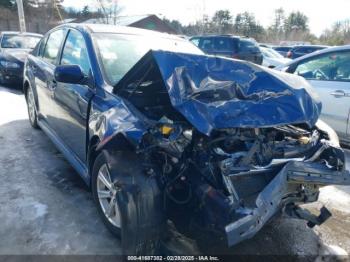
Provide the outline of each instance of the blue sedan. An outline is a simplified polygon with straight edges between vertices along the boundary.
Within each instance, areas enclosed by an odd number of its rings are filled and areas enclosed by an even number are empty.
[[[0,34],[0,84],[3,85],[13,86],[17,86],[21,87],[21,83],[23,82],[23,69],[25,60],[29,52],[31,52],[40,40],[43,35],[32,33],[25,33],[9,31],[2,31]]]
[[[187,40],[168,35],[145,30],[103,25],[71,24],[56,27],[46,34],[26,60],[24,72],[24,91],[27,101],[30,124],[35,128],[41,128],[68,160],[91,189],[101,218],[110,231],[121,238],[124,254],[155,254],[162,242],[168,219],[187,232],[200,232],[211,237],[218,234],[230,246],[252,237],[282,208],[291,216],[306,220],[310,227],[321,224],[332,215],[323,207],[320,216],[315,216],[302,209],[298,204],[317,201],[320,186],[332,184],[350,184],[350,175],[345,169],[345,159],[336,134],[327,124],[318,120],[321,110],[321,104],[311,87],[303,78],[271,70],[243,61],[206,55]]]

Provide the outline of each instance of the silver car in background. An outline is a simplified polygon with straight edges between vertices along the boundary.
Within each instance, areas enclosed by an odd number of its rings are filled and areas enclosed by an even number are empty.
[[[350,125],[349,121],[350,113],[350,45],[345,46],[335,47],[325,49],[296,59],[280,67],[276,68],[278,70],[299,75],[308,80],[311,85],[315,88],[319,95],[322,102],[322,110],[321,119],[328,123],[336,131],[339,136],[341,141],[346,144],[350,144]]]
[[[260,46],[260,50],[263,56],[263,61],[262,65],[266,67],[271,68],[279,67],[291,61],[291,59],[283,57],[283,56],[273,49],[268,47]]]

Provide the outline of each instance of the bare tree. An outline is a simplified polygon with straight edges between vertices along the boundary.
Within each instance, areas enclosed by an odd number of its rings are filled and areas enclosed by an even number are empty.
[[[120,12],[121,12],[121,8],[119,4],[117,3],[120,1],[116,0],[97,0],[100,7],[101,13],[103,13],[103,15],[105,19],[105,23],[109,24],[111,23],[116,24],[117,17]]]

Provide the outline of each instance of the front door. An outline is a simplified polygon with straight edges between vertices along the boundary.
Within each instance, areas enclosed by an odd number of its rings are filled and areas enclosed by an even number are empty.
[[[315,88],[320,97],[322,104],[322,111],[321,118],[332,127],[343,141],[349,141],[349,134],[350,130],[348,130],[349,121],[350,99],[350,51],[339,51],[318,56],[315,58],[300,63],[296,68],[295,73],[302,76],[308,80],[311,85]]]
[[[58,109],[55,113],[55,130],[58,135],[82,163],[86,164],[86,145],[87,137],[88,105],[94,93],[93,86],[80,84],[70,84],[57,82],[54,92],[54,102]],[[72,28],[68,33],[68,35],[63,47],[61,56],[60,65],[79,65],[86,76],[92,78],[90,70],[90,63],[84,37],[80,32]],[[94,81],[88,81],[92,83]]]

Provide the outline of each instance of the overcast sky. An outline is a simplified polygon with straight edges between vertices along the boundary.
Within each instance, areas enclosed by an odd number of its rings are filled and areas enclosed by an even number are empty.
[[[254,13],[258,21],[264,26],[268,26],[271,22],[273,18],[273,11],[282,6],[287,13],[294,11],[301,11],[309,17],[309,24],[312,32],[319,36],[325,28],[329,28],[333,23],[339,20],[350,19],[350,0],[334,0],[330,1],[318,0],[227,0],[119,0],[120,5],[123,7],[122,15],[149,14],[157,14],[172,19],[176,19],[185,24],[193,22],[202,17],[203,13],[211,16],[216,10],[223,9],[228,9],[234,15],[240,12],[248,11]],[[80,8],[85,5],[96,6],[97,0],[65,0],[65,5]]]

